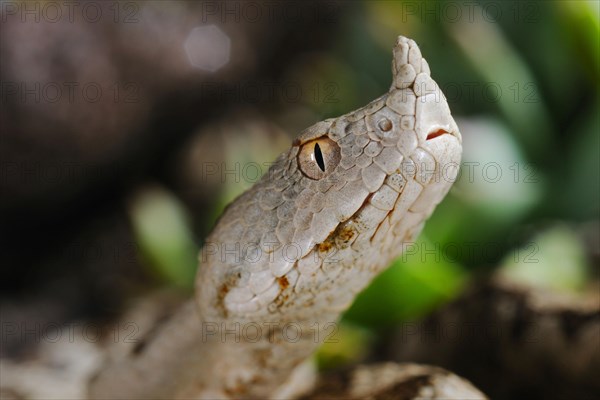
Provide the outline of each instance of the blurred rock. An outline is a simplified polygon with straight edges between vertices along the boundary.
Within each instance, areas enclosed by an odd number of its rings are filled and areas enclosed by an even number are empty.
[[[488,398],[468,381],[441,368],[426,365],[389,363],[362,365],[344,372],[328,374],[321,376],[317,386],[313,392],[305,397],[305,399],[387,399],[406,400],[429,399],[483,400]]]
[[[495,399],[539,398],[550,399],[595,399],[600,390],[597,372],[600,368],[600,300],[598,287],[593,285],[588,292],[577,294],[566,294],[549,291],[503,279],[496,279],[476,285],[462,297],[420,322],[406,324],[398,331],[390,351],[396,355],[395,359],[439,365],[466,377]]]

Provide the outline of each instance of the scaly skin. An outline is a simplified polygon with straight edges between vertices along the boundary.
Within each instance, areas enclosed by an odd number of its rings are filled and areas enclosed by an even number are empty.
[[[90,383],[90,394],[96,398],[249,397],[292,396],[302,389],[296,383],[285,383],[332,331],[340,313],[349,307],[356,295],[415,239],[427,219],[448,191],[456,177],[461,156],[461,138],[444,96],[430,76],[428,65],[414,41],[400,36],[393,51],[393,83],[389,92],[360,109],[337,118],[320,122],[302,132],[287,152],[281,155],[260,182],[238,198],[228,207],[210,235],[203,250],[197,279],[195,304],[190,302],[161,327],[142,351],[113,362]]]

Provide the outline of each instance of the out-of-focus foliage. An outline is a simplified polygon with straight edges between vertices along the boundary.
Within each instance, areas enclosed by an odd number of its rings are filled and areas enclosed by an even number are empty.
[[[180,287],[191,289],[197,263],[197,248],[192,240],[187,217],[181,203],[169,192],[159,187],[141,189],[130,201],[129,208],[130,217],[141,253],[149,267],[160,277]]]
[[[321,369],[328,369],[343,364],[357,363],[362,361],[368,354],[368,349],[373,340],[373,335],[369,330],[349,323],[343,323],[339,324],[331,324],[328,328],[324,330],[324,342],[315,356],[317,364]]]
[[[392,264],[389,269],[379,275],[367,289],[359,295],[355,302],[345,315],[345,319],[373,326],[388,326],[403,321],[415,318],[431,310],[442,301],[453,298],[459,291],[465,282],[466,274],[464,270],[452,255],[445,253],[439,244],[435,244],[422,235],[415,244],[406,246],[403,255]]]
[[[501,275],[514,281],[526,283],[531,285],[559,291],[575,291],[580,290],[584,287],[588,277],[589,271],[585,261],[585,252],[580,239],[574,232],[567,227],[558,225],[535,236],[532,241],[506,255],[501,264]]]

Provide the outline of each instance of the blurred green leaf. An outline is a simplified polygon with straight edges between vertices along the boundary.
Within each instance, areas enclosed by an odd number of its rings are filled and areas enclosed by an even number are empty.
[[[555,2],[560,11],[560,17],[559,21],[563,26],[562,32],[571,38],[570,43],[574,49],[584,62],[581,64],[597,87],[600,85],[600,3],[596,0],[586,0],[588,1],[568,2],[570,1]]]
[[[165,189],[157,186],[151,186],[138,191],[130,200],[128,209],[135,236],[144,260],[150,269],[168,283],[189,289],[193,287],[194,276],[197,266],[197,258],[198,250],[193,241],[189,224],[189,219],[186,215],[185,209],[178,199]]]
[[[432,243],[422,236],[413,246],[407,246],[403,255],[398,258],[389,268],[378,276],[365,291],[360,294],[352,306],[344,316],[345,320],[367,326],[382,326],[394,324],[398,322],[416,318],[425,314],[441,302],[450,300],[459,293],[466,280],[467,276],[462,267],[451,258],[444,256],[440,245]]]
[[[373,335],[367,330],[356,325],[345,322],[341,322],[336,324],[331,324],[329,329],[325,329],[323,333],[325,342],[320,346],[316,354],[317,365],[320,370],[328,370],[337,368],[362,361],[368,353],[370,345],[373,339]]]
[[[456,184],[456,194],[467,203],[467,207],[471,212],[475,207],[494,219],[515,221],[528,211],[540,201],[544,190],[545,178],[542,171],[526,160],[514,138],[502,124],[492,119],[482,119],[459,120],[459,124],[463,137],[463,157],[459,180]]]
[[[486,22],[481,13],[474,13],[474,21],[469,21],[462,19],[459,23],[446,25],[450,35],[460,47],[464,55],[475,67],[479,75],[484,78],[483,84],[488,85],[491,90],[491,96],[506,119],[514,130],[515,134],[521,145],[531,159],[538,161],[545,160],[552,152],[556,135],[554,126],[544,98],[539,90],[539,85],[528,65],[509,43],[497,24]]]
[[[566,179],[555,181],[555,187],[565,201],[556,202],[556,213],[573,218],[584,219],[594,215],[597,219],[600,215],[600,117],[599,113],[600,107],[600,96],[595,101],[590,103],[585,111],[585,116],[569,129],[567,135],[572,138],[572,146],[568,151],[565,159]]]
[[[500,274],[506,278],[538,287],[562,291],[575,291],[584,287],[589,269],[585,256],[585,250],[578,236],[565,225],[557,225],[534,237],[529,243],[507,255],[502,263]]]

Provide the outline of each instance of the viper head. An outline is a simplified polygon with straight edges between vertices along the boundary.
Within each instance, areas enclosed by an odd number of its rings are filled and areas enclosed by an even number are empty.
[[[341,117],[320,122],[303,131],[287,152],[281,155],[259,184],[238,199],[227,211],[212,236],[217,242],[239,242],[242,253],[238,262],[215,260],[226,265],[216,273],[215,282],[230,281],[223,300],[225,309],[239,316],[279,313],[297,318],[330,312],[334,314],[349,306],[357,293],[365,286],[402,251],[403,245],[414,240],[426,220],[451,187],[457,175],[461,154],[461,138],[444,96],[430,76],[429,68],[414,41],[400,37],[393,50],[393,83],[389,92],[362,108]],[[243,252],[243,247],[252,248],[252,252]]]

